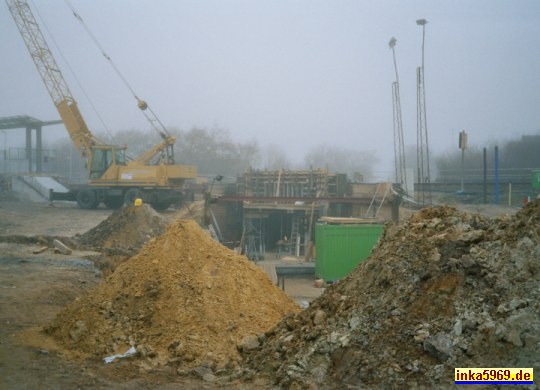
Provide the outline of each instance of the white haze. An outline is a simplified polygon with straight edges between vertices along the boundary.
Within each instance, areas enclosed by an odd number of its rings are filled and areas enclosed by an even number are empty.
[[[260,146],[272,145],[286,152],[291,161],[301,161],[306,152],[322,143],[349,149],[376,151],[381,162],[380,173],[391,176],[393,161],[393,142],[391,85],[395,77],[389,41],[392,36],[397,38],[396,53],[400,79],[405,138],[407,146],[416,143],[416,68],[421,62],[422,29],[414,21],[426,18],[425,75],[428,130],[432,155],[457,148],[458,132],[468,131],[470,144],[480,146],[540,131],[540,2],[536,0],[444,0],[440,1],[288,0],[73,0],[72,4],[136,92],[147,101],[167,126],[188,130],[193,127],[227,129],[234,140],[241,142],[256,140]],[[34,0],[35,6],[109,129],[151,128],[136,107],[136,102],[62,0]],[[58,115],[41,81],[5,4],[0,4],[1,50],[0,73],[0,117],[26,114],[44,120],[58,119]],[[89,125],[98,134],[103,127],[52,42],[47,38]],[[67,135],[62,125],[45,129],[49,140]],[[6,133],[8,146],[18,142],[17,130]]]

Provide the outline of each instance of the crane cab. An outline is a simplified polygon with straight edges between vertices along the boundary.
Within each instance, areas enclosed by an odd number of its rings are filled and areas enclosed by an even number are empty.
[[[90,164],[90,179],[100,179],[111,166],[126,165],[125,147],[119,147],[108,145],[99,145],[92,148]]]

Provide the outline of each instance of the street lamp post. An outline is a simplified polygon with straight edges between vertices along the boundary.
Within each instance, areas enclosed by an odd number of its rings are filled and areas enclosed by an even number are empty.
[[[395,37],[392,37],[389,42],[389,46],[392,51],[393,57],[393,61],[395,70],[396,80],[392,85],[393,101],[394,140],[395,165],[396,175],[396,182],[401,184],[407,195],[409,190],[407,187],[406,168],[404,146],[403,130],[399,86],[399,80],[397,64],[395,50],[395,46],[397,41]]]
[[[429,22],[425,19],[419,19],[416,21],[417,25],[423,26],[422,27],[423,32],[422,45],[422,70],[424,67],[424,55],[425,37],[425,25]]]
[[[467,148],[467,134],[464,129],[463,131],[459,133],[459,148],[460,148],[462,152],[461,159],[461,188],[460,192],[464,194],[464,188],[465,166],[465,151]]]
[[[395,176],[396,184],[400,182],[399,172],[398,145],[397,141],[398,135],[396,111],[396,93],[398,82],[398,78],[395,53],[395,49],[394,48],[397,42],[396,38],[392,37],[389,42],[389,46],[392,51],[393,57],[394,66],[396,73],[396,81],[392,83],[393,105],[393,109],[394,143],[395,172]]]
[[[430,162],[427,121],[425,91],[424,66],[425,30],[425,25],[428,23],[426,19],[419,19],[416,21],[417,25],[422,26],[422,60],[421,67],[417,71],[417,100],[417,137],[418,143],[417,147],[419,150],[417,155],[419,176],[419,180],[422,184],[422,204],[425,201],[424,196],[427,186],[428,203],[432,203],[431,193]],[[424,152],[425,154],[425,161],[426,171],[424,174]]]
[[[8,172],[7,165],[7,139],[6,130],[2,130],[3,136],[3,147],[4,145],[3,152],[3,164],[4,170],[3,168],[4,173],[6,173]]]

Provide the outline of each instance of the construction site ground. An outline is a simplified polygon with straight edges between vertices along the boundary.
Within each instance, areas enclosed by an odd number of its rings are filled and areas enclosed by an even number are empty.
[[[101,207],[95,210],[82,210],[72,203],[55,202],[53,206],[46,203],[36,203],[19,199],[14,195],[4,193],[0,200],[0,301],[0,388],[13,389],[46,388],[113,388],[128,389],[151,388],[159,389],[178,388],[226,388],[237,389],[268,388],[269,384],[263,380],[251,381],[247,384],[237,381],[229,381],[225,384],[211,383],[191,375],[181,376],[170,367],[154,368],[146,371],[130,363],[128,359],[107,365],[100,361],[69,360],[55,351],[54,345],[48,346],[40,334],[43,326],[52,321],[62,308],[100,283],[104,278],[104,273],[92,260],[99,254],[91,251],[74,250],[70,255],[55,253],[51,248],[41,253],[32,253],[41,247],[40,237],[71,237],[83,234],[94,228],[109,217],[113,211]],[[306,302],[319,296],[323,290],[314,287],[312,277],[295,277],[287,279],[283,290],[299,303]],[[179,211],[169,210],[160,214],[168,221],[191,215],[179,215]],[[29,242],[24,237],[32,237]]]
[[[68,359],[56,352],[54,345],[48,346],[40,333],[44,326],[52,321],[61,309],[101,282],[104,274],[92,259],[96,254],[90,251],[74,251],[69,255],[59,254],[49,249],[41,253],[32,253],[40,247],[39,236],[70,237],[87,232],[109,217],[112,211],[102,208],[95,210],[82,210],[69,203],[57,203],[52,207],[45,203],[36,203],[20,200],[11,195],[0,198],[0,251],[0,388],[13,389],[42,388],[108,388],[131,389],[148,388],[163,389],[176,388],[197,389],[201,388],[260,389],[271,388],[272,384],[264,379],[247,380],[240,378],[224,383],[205,380],[192,375],[183,375],[169,366],[146,369],[130,363],[130,359],[121,360],[111,364],[105,364],[100,360],[86,360]],[[314,287],[313,277],[292,277],[285,280],[284,291],[299,303],[308,302],[318,297],[324,289]],[[468,211],[493,217],[502,214],[513,214],[516,210],[503,206],[466,206]],[[170,222],[179,216],[177,211],[170,210],[160,214]],[[22,237],[37,237],[37,241],[26,241]]]

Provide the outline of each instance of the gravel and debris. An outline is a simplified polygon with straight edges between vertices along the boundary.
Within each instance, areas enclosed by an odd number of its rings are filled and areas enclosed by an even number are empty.
[[[493,219],[443,206],[424,209],[400,225],[389,224],[370,258],[357,267],[348,277],[330,287],[304,311],[286,316],[275,328],[266,333],[261,346],[244,350],[246,378],[257,374],[272,378],[276,386],[295,389],[313,388],[454,388],[453,379],[455,367],[540,367],[540,201],[536,200],[512,216],[501,216]]]
[[[169,223],[162,215],[157,212],[149,205],[145,204],[139,206],[132,205],[116,210],[106,219],[93,228],[82,234],[72,237],[82,248],[96,250],[102,252],[107,255],[117,255],[132,256],[138,253],[149,240],[164,233]]]

